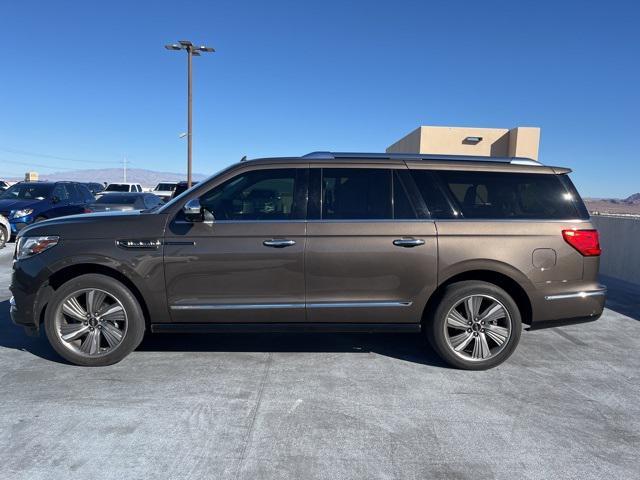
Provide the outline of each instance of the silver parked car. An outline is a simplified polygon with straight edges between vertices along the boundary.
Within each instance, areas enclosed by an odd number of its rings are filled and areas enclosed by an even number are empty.
[[[10,235],[10,231],[11,231],[9,222],[7,218],[0,214],[0,248],[4,247],[9,239]]]

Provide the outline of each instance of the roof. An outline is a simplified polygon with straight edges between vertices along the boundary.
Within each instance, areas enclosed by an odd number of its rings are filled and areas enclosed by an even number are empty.
[[[542,165],[534,159],[523,157],[494,157],[480,156],[458,155],[425,154],[415,153],[375,153],[341,152],[315,151],[300,157],[301,159],[324,160],[349,159],[368,159],[411,160],[453,161],[474,161],[500,163],[508,163],[522,165]]]

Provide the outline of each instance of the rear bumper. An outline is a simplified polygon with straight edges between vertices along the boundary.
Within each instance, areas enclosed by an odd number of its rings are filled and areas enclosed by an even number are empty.
[[[534,311],[534,322],[563,321],[579,318],[584,319],[596,319],[602,314],[605,304],[607,289],[605,286],[597,284],[582,285],[582,288],[575,288],[565,291],[544,292],[539,295],[535,302]]]

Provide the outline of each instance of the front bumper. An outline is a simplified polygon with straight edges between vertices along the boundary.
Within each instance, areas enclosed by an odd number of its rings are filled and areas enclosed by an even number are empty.
[[[24,228],[34,222],[34,219],[32,215],[28,215],[30,216],[26,216],[13,219],[13,218],[9,220],[10,225],[11,229],[12,235],[16,235]]]
[[[12,294],[10,302],[10,316],[14,324],[24,327],[28,330],[37,330],[40,325],[40,318],[44,307],[48,302],[53,291],[48,282],[50,272],[40,257],[47,252],[22,262],[14,262],[10,290]]]

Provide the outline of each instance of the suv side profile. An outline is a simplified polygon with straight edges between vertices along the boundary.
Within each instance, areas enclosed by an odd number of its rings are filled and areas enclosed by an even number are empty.
[[[10,235],[14,235],[27,226],[40,221],[57,217],[82,213],[86,205],[94,200],[93,196],[84,184],[76,182],[63,182],[22,182],[15,184],[0,194],[0,214],[8,218],[11,228]]]
[[[42,326],[53,348],[69,362],[90,366],[114,364],[137,347],[146,329],[152,332],[291,331],[379,331],[424,332],[435,351],[453,367],[478,370],[494,367],[509,358],[519,342],[521,325],[571,319],[597,319],[603,311],[606,289],[597,282],[600,250],[597,234],[565,168],[549,167],[527,159],[492,158],[397,154],[360,154],[318,152],[299,157],[243,161],[196,185],[158,209],[123,213],[101,213],[66,218],[35,225],[19,233],[12,283],[11,315],[14,322],[36,333]]]

